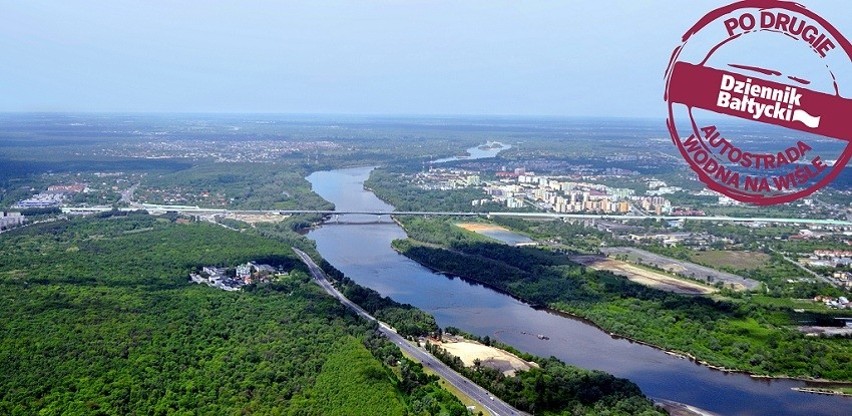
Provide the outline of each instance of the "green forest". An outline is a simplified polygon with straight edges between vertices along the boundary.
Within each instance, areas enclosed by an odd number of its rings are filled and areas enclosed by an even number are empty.
[[[332,205],[311,191],[310,185],[304,178],[309,170],[302,165],[271,164],[262,170],[251,164],[231,163],[225,164],[201,163],[187,169],[171,173],[151,174],[143,182],[138,194],[139,199],[148,203],[159,204],[185,204],[215,207],[227,206],[231,208],[272,210],[279,209],[332,209]],[[165,198],[173,198],[180,194],[180,200],[172,201]]]
[[[410,239],[394,241],[395,249],[428,267],[485,284],[539,306],[546,306],[588,319],[608,331],[675,351],[689,354],[717,366],[769,375],[780,375],[848,381],[852,380],[852,345],[847,338],[806,337],[794,328],[801,319],[830,321],[832,317],[815,314],[796,314],[788,304],[750,301],[749,296],[712,298],[681,295],[648,288],[608,272],[591,270],[571,262],[562,254],[537,248],[517,247],[482,241],[482,237],[455,227],[450,220],[426,219],[402,219]]]
[[[520,409],[534,414],[557,415],[565,414],[578,415],[616,415],[621,414],[650,416],[661,414],[660,409],[653,407],[650,401],[644,397],[638,387],[628,380],[618,378],[603,372],[582,369],[568,365],[553,357],[544,358],[521,352],[508,345],[497,342],[488,337],[480,338],[454,327],[449,327],[444,330],[447,334],[461,335],[468,339],[474,339],[484,344],[508,351],[530,362],[534,362],[539,365],[527,371],[519,371],[515,377],[507,377],[500,371],[483,366],[465,367],[460,359],[444,351],[441,347],[427,343],[427,349],[448,365]]]
[[[0,335],[0,371],[9,376],[0,381],[0,414],[21,415],[95,414],[100,415],[154,414],[407,415],[463,415],[468,413],[459,400],[439,386],[437,377],[424,374],[422,365],[404,358],[399,349],[376,331],[375,325],[359,319],[314,284],[290,248],[292,240],[311,250],[310,243],[287,230],[302,223],[297,218],[269,229],[235,232],[207,223],[177,224],[172,216],[153,217],[146,214],[113,212],[86,219],[54,222],[6,233],[0,243],[0,318],[6,323]],[[654,414],[658,412],[631,382],[571,367],[555,360],[529,356],[545,366],[511,379],[483,370],[458,369],[521,408],[540,414]],[[345,294],[409,337],[441,333],[432,316],[355,284],[327,263],[322,262]],[[187,275],[205,265],[230,266],[252,260],[291,270],[286,279],[231,293],[189,282]]]
[[[375,327],[357,318],[313,283],[287,244],[247,233],[236,233],[211,224],[182,225],[141,213],[51,223],[6,233],[0,241],[0,319],[4,323],[0,337],[0,414],[19,415],[91,414],[96,415],[255,414],[331,415],[338,414],[435,414],[460,415],[466,412],[462,404],[416,366],[403,359],[395,346],[376,334]],[[205,265],[233,265],[253,259],[292,270],[288,279],[238,292],[227,292],[189,282],[188,273]]]

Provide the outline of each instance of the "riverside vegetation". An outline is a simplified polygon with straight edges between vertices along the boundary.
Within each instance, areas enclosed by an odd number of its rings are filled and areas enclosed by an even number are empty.
[[[504,344],[494,344],[500,348],[506,349],[527,360],[539,363],[540,367],[517,373],[517,377],[506,377],[500,372],[483,367],[465,368],[458,358],[435,350],[431,350],[437,357],[461,373],[517,408],[534,414],[555,415],[581,414],[618,415],[649,415],[662,413],[642,393],[634,383],[599,371],[591,371],[568,365],[554,358],[543,358],[524,353]],[[442,330],[431,315],[410,305],[402,304],[380,294],[374,290],[358,285],[322,258],[318,263],[343,294],[378,319],[391,325],[400,334],[412,340],[427,337],[440,337]],[[288,244],[294,245],[306,240],[287,230],[296,229],[305,223],[299,220],[292,219],[268,228],[262,232],[275,238],[289,240]],[[301,246],[305,250],[319,259],[318,254],[312,246]],[[459,329],[447,328],[447,332],[460,333]],[[484,342],[492,344],[490,340]]]
[[[662,413],[642,393],[634,383],[603,372],[587,370],[568,365],[555,358],[544,358],[520,352],[507,345],[493,343],[489,340],[483,340],[487,344],[511,351],[525,360],[537,362],[540,367],[518,372],[515,377],[507,377],[502,372],[486,367],[466,368],[460,359],[427,343],[427,349],[438,358],[460,373],[520,410],[542,415],[654,415]],[[382,321],[389,323],[402,335],[412,339],[431,336],[439,337],[442,332],[431,315],[410,306],[401,304],[382,296],[373,290],[359,286],[323,260],[322,266],[346,296]],[[456,328],[447,328],[447,332],[458,334],[462,332]]]
[[[652,407],[636,385],[625,379],[618,378],[600,371],[590,371],[567,365],[555,358],[542,358],[521,352],[505,344],[494,342],[487,337],[479,338],[452,327],[447,327],[446,332],[477,340],[485,344],[509,351],[525,360],[537,363],[539,367],[534,367],[527,371],[520,371],[513,377],[508,377],[498,370],[480,365],[466,367],[461,359],[428,342],[425,347],[439,359],[454,369],[518,408],[535,414],[606,415],[626,414],[631,415],[648,416],[662,414],[660,410]]]
[[[402,222],[410,238],[393,242],[394,248],[414,260],[431,268],[483,283],[536,305],[551,307],[589,320],[607,331],[649,343],[668,350],[683,352],[716,366],[759,374],[850,381],[852,377],[852,345],[847,338],[806,337],[794,328],[798,319],[831,320],[831,316],[824,316],[814,312],[802,317],[784,303],[750,301],[750,295],[711,298],[681,295],[648,288],[608,272],[589,269],[571,262],[563,254],[538,248],[507,246],[456,227],[450,219],[404,218]]]
[[[294,244],[317,254],[308,240],[292,231],[311,220],[295,217],[279,224],[236,232],[208,223],[177,224],[175,216],[153,217],[143,213],[110,212],[91,218],[43,224],[5,234],[0,241],[0,317],[6,324],[0,335],[0,369],[7,376],[0,380],[0,413],[13,415],[44,414],[181,414],[382,415],[468,415],[460,400],[439,386],[437,377],[425,374],[422,365],[406,359],[398,348],[377,332],[376,325],[360,319],[315,285],[290,248]],[[633,383],[602,373],[573,368],[555,360],[531,357],[544,365],[512,379],[481,371],[460,370],[522,407],[540,414],[659,414]],[[357,285],[323,262],[345,294],[410,338],[440,332],[432,316]],[[229,266],[253,260],[291,270],[288,276],[277,282],[248,286],[241,292],[227,292],[189,283],[187,275],[205,265]]]
[[[468,413],[462,404],[416,364],[405,359],[397,347],[377,334],[375,325],[359,319],[314,284],[287,244],[248,233],[236,233],[211,224],[180,224],[141,213],[52,223],[6,233],[0,241],[0,318],[5,323],[0,336],[0,414],[16,415],[101,414],[240,414],[341,415],[363,414],[460,415]],[[238,292],[227,292],[188,283],[187,274],[203,265],[233,266],[251,259],[291,269],[288,279]]]

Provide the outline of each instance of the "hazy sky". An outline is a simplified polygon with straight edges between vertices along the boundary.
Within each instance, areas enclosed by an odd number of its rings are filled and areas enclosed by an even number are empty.
[[[730,1],[689,0],[504,1],[180,1],[0,1],[0,111],[280,112],[287,113],[406,114],[451,114],[661,116],[663,72],[679,36],[703,14]],[[847,1],[799,0],[828,19],[848,37],[852,37],[852,14]]]

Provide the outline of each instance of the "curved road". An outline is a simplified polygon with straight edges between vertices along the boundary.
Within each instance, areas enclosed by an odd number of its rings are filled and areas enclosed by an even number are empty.
[[[448,366],[424,350],[410,343],[389,326],[373,317],[367,312],[344,296],[328,281],[325,274],[308,255],[299,249],[293,248],[294,251],[307,266],[318,284],[328,293],[353,310],[361,317],[379,323],[379,330],[389,339],[424,365],[428,367],[449,383],[477,402],[484,409],[494,415],[504,416],[513,415],[528,415],[504,402],[473,382],[453,370]]]

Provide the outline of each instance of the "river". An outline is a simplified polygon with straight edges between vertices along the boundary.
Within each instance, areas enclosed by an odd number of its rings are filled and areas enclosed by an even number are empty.
[[[647,346],[614,337],[582,321],[532,307],[511,297],[478,284],[436,273],[397,253],[391,247],[391,240],[405,238],[405,232],[393,222],[366,225],[328,224],[308,233],[324,258],[356,282],[400,302],[409,303],[434,315],[440,327],[454,326],[480,336],[489,336],[524,351],[541,356],[554,356],[570,364],[589,369],[601,370],[633,381],[650,397],[673,400],[725,415],[848,415],[852,406],[852,400],[839,397],[808,394],[792,391],[791,387],[805,387],[804,381],[755,379],[745,375],[720,372]],[[372,167],[313,172],[308,178],[314,191],[341,210],[393,210],[390,206],[362,187]],[[361,221],[356,216],[345,216],[348,222]],[[538,339],[537,334],[548,336],[549,340]],[[376,217],[366,217],[364,222],[372,222]]]

